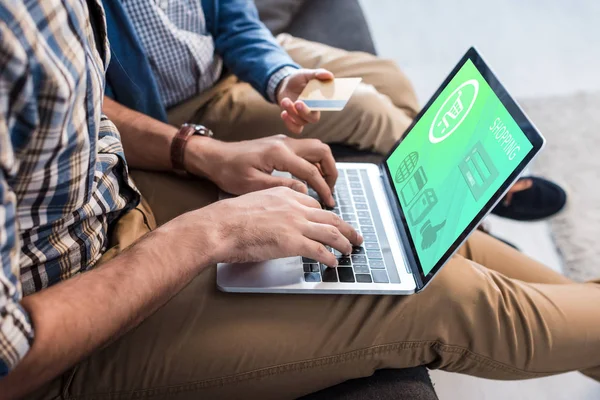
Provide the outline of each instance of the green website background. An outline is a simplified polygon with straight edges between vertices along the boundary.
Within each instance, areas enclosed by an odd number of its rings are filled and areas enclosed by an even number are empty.
[[[429,273],[447,250],[529,152],[533,147],[472,62],[468,60],[387,161],[391,176],[403,210],[425,275]],[[502,135],[500,120],[515,141],[503,143],[507,138],[496,139],[496,134]],[[442,139],[460,120],[465,117],[457,128],[441,141],[434,143],[430,140],[430,129],[433,130],[434,140]],[[478,90],[472,82],[474,78],[478,83]],[[471,110],[467,111],[472,102]]]

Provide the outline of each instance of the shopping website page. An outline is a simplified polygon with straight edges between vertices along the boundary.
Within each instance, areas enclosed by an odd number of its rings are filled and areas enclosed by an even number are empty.
[[[422,267],[424,275],[428,274],[489,200],[532,149],[532,145],[472,62],[468,60],[429,108],[407,136],[386,161]]]

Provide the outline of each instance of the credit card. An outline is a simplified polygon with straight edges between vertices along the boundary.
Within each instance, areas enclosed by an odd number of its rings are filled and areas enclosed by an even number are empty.
[[[300,95],[298,99],[303,101],[312,111],[341,111],[345,106],[351,97],[356,88],[362,80],[362,78],[337,78],[329,81],[321,81],[314,79],[310,81]]]

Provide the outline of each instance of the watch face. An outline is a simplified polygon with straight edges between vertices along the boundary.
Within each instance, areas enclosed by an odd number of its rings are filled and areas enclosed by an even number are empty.
[[[194,129],[194,135],[198,135],[212,137],[213,135],[212,131],[204,126],[199,124],[186,123],[181,126],[183,127],[190,127]]]
[[[201,125],[189,123],[185,123],[181,126],[184,127],[190,127],[194,129],[196,131],[201,130],[199,129],[203,126]]]

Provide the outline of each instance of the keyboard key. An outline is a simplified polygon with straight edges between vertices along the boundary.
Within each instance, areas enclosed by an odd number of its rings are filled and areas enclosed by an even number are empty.
[[[363,196],[354,196],[353,199],[355,203],[366,203],[366,198]]]
[[[356,214],[359,218],[370,218],[370,212],[365,210],[360,210],[362,211],[357,211]]]
[[[368,210],[369,208],[369,206],[365,203],[356,203],[355,206],[356,210]]]
[[[358,176],[353,175],[348,177],[348,181],[353,182],[360,182],[360,177]]]
[[[353,214],[343,214],[342,217],[343,220],[347,222],[352,221],[356,221],[356,216]]]
[[[349,198],[347,199],[337,199],[336,202],[338,206],[346,206],[350,207],[352,206],[352,202]]]
[[[338,177],[340,178],[345,177],[346,174],[344,170],[338,170]]]
[[[321,281],[319,273],[315,273],[311,272],[309,273],[304,273],[304,278],[306,282],[310,283],[319,282]]]
[[[359,283],[372,283],[372,280],[371,275],[365,274],[356,274],[356,281]]]
[[[349,194],[347,193],[342,193],[336,192],[337,197],[338,201],[342,201],[342,200],[350,202],[351,200],[351,198]]]
[[[367,259],[366,256],[362,255],[354,255],[350,258],[352,258],[352,263],[364,264],[367,263]]]
[[[373,234],[367,234],[363,235],[364,242],[377,242],[377,235]]]
[[[352,207],[346,206],[342,206],[344,207],[340,207],[340,211],[341,210],[343,214],[352,214],[354,213],[354,209]]]
[[[337,215],[340,216],[341,214],[339,208],[336,207],[331,210],[331,211]]]
[[[372,226],[372,222],[370,218],[359,218],[359,222],[361,226],[363,225],[368,226]]]
[[[338,265],[341,266],[349,266],[351,265],[351,261],[349,257],[345,257],[343,256],[339,258],[338,259]]]
[[[373,259],[374,260],[369,260],[369,264],[372,269],[385,269],[385,265],[383,260]]]
[[[338,282],[336,268],[331,268],[321,264],[322,281],[325,282]]]
[[[352,191],[351,191],[353,196],[363,196],[364,193],[362,189],[352,189]]]
[[[318,264],[314,263],[310,263],[306,264],[303,264],[304,270],[304,272],[319,272],[319,268]]]
[[[357,274],[361,273],[368,274],[370,271],[368,265],[362,264],[353,264],[354,272]]]
[[[307,264],[313,263],[317,263],[317,261],[307,257],[302,257],[303,264],[304,263],[309,263]]]
[[[353,268],[345,267],[338,267],[337,270],[339,277],[340,282],[355,282],[354,275],[352,269]]]
[[[358,170],[352,169],[350,170],[346,170],[346,172],[348,176],[359,175]]]
[[[389,279],[385,270],[372,270],[371,272],[373,280],[376,283],[389,283]]]
[[[372,226],[362,226],[360,229],[363,234],[369,233],[373,233],[375,232],[375,228]]]
[[[367,250],[379,250],[380,248],[378,243],[364,243],[363,245]]]
[[[362,247],[358,246],[354,246],[352,252],[353,255],[365,254],[365,249]]]
[[[355,230],[359,229],[359,226],[357,222],[355,221],[350,221],[347,223],[355,229]]]
[[[382,254],[380,251],[374,250],[367,250],[367,256],[370,260],[372,258],[383,259]]]
[[[349,185],[351,189],[362,189],[362,186],[360,182],[350,182],[350,185]]]

